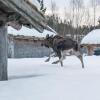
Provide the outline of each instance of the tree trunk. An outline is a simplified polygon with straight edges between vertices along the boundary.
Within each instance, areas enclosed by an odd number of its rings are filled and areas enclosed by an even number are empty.
[[[7,57],[8,59],[7,54],[7,27],[5,25],[1,25],[3,26],[0,26],[0,81],[7,80],[8,79],[7,72]]]

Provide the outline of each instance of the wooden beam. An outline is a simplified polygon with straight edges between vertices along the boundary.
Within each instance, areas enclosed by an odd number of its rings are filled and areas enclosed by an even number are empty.
[[[34,9],[33,10],[33,6],[32,8],[27,2],[24,1],[26,0],[0,0],[0,2],[1,2],[9,8],[11,9],[22,16],[24,17],[22,18],[25,18],[29,23],[30,24],[36,29],[41,32],[42,32],[45,27],[46,29],[46,22],[45,18],[38,10]]]

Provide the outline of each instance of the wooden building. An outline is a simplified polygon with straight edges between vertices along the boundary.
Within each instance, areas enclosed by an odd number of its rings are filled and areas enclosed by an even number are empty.
[[[8,79],[7,72],[7,25],[9,25],[15,28],[16,29],[21,29],[21,26],[24,25],[27,27],[31,28],[35,28],[37,30],[41,32],[43,32],[44,29],[50,29],[47,26],[46,20],[44,15],[43,14],[33,2],[33,4],[27,0],[0,0],[0,80],[6,80]],[[33,0],[35,1],[37,0]]]
[[[32,36],[28,36],[18,35],[16,36],[8,34],[8,57],[11,58],[38,58],[48,56],[50,53],[50,49],[46,48],[41,46],[41,44],[43,40],[43,38],[40,38]]]
[[[90,32],[82,39],[81,43],[82,47],[83,45],[87,50],[88,55],[93,55],[95,49],[99,47],[100,47],[100,29],[97,29],[93,30]]]

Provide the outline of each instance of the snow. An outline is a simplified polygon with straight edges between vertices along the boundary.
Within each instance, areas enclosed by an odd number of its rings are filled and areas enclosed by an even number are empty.
[[[64,67],[60,67],[60,64],[55,65],[51,64],[51,62],[56,60],[56,58],[54,58],[49,62],[45,62],[43,61],[47,58],[33,58],[15,59],[9,59],[8,62],[8,68],[9,80],[4,82],[1,81],[0,84],[0,100],[100,100],[100,56],[86,56],[84,57],[85,69],[83,69],[82,70],[80,61],[74,56],[70,56],[72,57],[67,57],[65,61],[64,62]]]
[[[81,44],[100,44],[100,29],[96,29],[92,31],[85,36],[82,41]]]
[[[10,26],[8,28],[8,34],[19,35],[29,36],[42,37],[46,37],[47,34],[52,35],[56,35],[54,34],[56,33],[45,30],[44,31],[43,33],[39,33],[38,31],[34,29],[30,29],[26,27],[22,26],[22,27],[19,31],[15,29]]]

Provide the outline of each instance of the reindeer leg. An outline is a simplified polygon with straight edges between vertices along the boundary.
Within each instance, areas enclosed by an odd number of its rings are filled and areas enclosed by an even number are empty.
[[[49,62],[51,57],[55,55],[54,51],[53,53],[52,51],[51,53],[47,59],[46,58],[45,62]]]
[[[80,60],[82,64],[82,68],[84,68],[84,64],[82,55],[78,55],[80,56],[77,56]]]
[[[62,50],[61,52],[61,58],[59,60],[61,64],[62,67],[63,65],[63,61],[66,57],[66,55]]]
[[[58,57],[60,58],[61,56],[61,52],[60,54],[59,50],[56,49],[55,51]],[[51,64],[56,64],[60,61],[58,60],[54,62]]]
[[[55,64],[59,63],[59,60],[56,61],[51,64]]]
[[[79,58],[82,64],[82,68],[84,68],[84,65],[83,58],[80,52],[77,52],[75,55]]]
[[[49,62],[50,61],[50,57],[48,57],[45,61],[45,62]]]
[[[63,66],[63,63],[61,59],[60,59],[56,61],[51,64],[56,64],[60,62],[61,66]]]
[[[62,67],[63,67],[63,58],[62,56],[60,60],[59,60]]]
[[[62,52],[58,52],[59,58],[60,59],[56,61],[51,64],[56,64],[60,62],[61,66],[63,66],[63,59],[66,57],[64,57]]]

